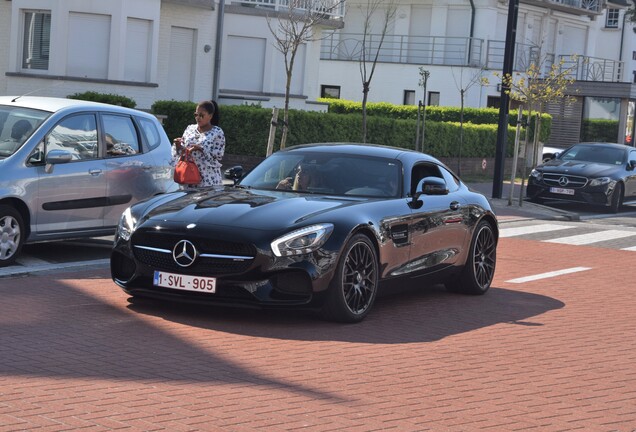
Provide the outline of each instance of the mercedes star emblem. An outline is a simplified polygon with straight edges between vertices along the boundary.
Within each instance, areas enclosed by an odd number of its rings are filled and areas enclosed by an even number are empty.
[[[566,186],[568,184],[568,180],[567,177],[563,176],[561,178],[560,176],[558,183],[562,186]]]
[[[173,249],[173,259],[179,266],[184,267],[188,267],[193,264],[197,256],[197,251],[194,245],[190,241],[186,240],[182,240],[177,243]]]

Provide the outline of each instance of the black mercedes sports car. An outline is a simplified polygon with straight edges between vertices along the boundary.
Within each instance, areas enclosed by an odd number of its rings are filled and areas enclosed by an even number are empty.
[[[112,279],[130,295],[184,301],[268,307],[292,306],[318,309],[328,319],[344,322],[359,322],[369,313],[380,287],[402,278],[416,279],[421,285],[443,282],[449,290],[472,294],[483,294],[489,289],[495,272],[498,224],[487,198],[470,190],[447,167],[431,156],[403,149],[359,144],[318,144],[292,147],[278,152],[267,158],[230,187],[164,194],[129,207],[121,217],[111,257]]]
[[[557,156],[532,170],[528,182],[526,194],[531,201],[540,202],[547,200],[555,200],[579,202],[608,207],[615,214],[623,204],[636,201],[636,148],[614,143],[578,143],[560,153]]]

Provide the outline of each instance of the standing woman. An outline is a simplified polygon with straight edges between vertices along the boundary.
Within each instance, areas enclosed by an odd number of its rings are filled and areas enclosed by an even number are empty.
[[[222,186],[221,163],[225,149],[225,139],[223,131],[218,125],[218,113],[215,102],[203,101],[197,105],[195,115],[196,124],[189,125],[185,130],[182,137],[174,139],[172,152],[174,165],[179,158],[184,149],[189,148],[203,180],[197,185],[182,185],[187,189],[215,186]]]

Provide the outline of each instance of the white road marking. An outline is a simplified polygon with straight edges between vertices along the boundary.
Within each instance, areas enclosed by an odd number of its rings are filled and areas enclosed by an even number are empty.
[[[531,225],[519,227],[507,228],[500,229],[500,237],[509,237],[546,232],[569,229],[575,226],[570,226],[554,224],[541,224],[539,225]]]
[[[584,234],[547,240],[544,242],[574,245],[583,245],[621,238],[633,236],[636,234],[628,231],[614,230],[609,230],[605,231],[601,231],[593,233]]]
[[[572,268],[555,271],[540,274],[524,277],[513,279],[505,282],[512,283],[523,283],[543,279],[550,278],[582,271],[590,270],[592,268],[584,267],[576,267]]]

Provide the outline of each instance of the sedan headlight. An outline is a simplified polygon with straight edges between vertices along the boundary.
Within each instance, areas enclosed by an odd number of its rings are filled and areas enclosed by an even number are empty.
[[[319,224],[310,226],[297,230],[278,238],[271,242],[271,247],[274,254],[279,257],[306,254],[310,253],[321,247],[329,237],[333,230],[333,224]]]
[[[533,169],[530,174],[531,177],[538,182],[540,182],[541,181],[543,176],[541,172],[535,169]]]
[[[136,223],[136,219],[132,215],[131,209],[129,206],[122,214],[120,218],[116,234],[121,238],[126,241],[130,239]]]
[[[599,178],[591,179],[589,185],[589,186],[593,187],[605,185],[613,181],[612,180],[612,179],[608,177],[601,177]]]

